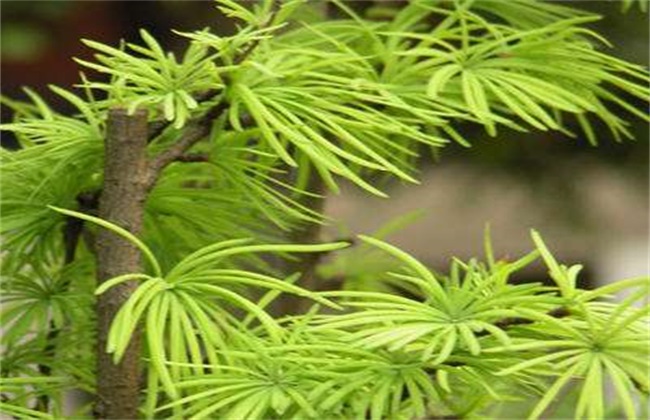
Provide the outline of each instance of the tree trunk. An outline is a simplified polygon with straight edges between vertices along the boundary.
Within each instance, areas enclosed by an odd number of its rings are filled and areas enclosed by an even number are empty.
[[[141,233],[147,184],[147,161],[146,157],[147,135],[147,111],[138,109],[133,115],[128,115],[126,109],[116,108],[109,111],[105,149],[104,183],[99,204],[99,217],[122,227],[136,235]],[[133,281],[116,285],[98,297],[96,309],[98,321],[97,399],[94,413],[96,418],[107,419],[136,419],[140,389],[140,345],[139,330],[134,333],[128,348],[119,364],[113,364],[112,355],[106,353],[107,338],[111,323],[119,308],[125,303],[137,286]],[[98,284],[121,274],[142,272],[140,252],[133,244],[106,229],[100,229],[97,236]]]

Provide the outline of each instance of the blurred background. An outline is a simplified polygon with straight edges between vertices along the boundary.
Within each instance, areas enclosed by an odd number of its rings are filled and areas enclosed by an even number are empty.
[[[648,205],[648,123],[632,121],[632,132],[636,133],[637,142],[616,143],[603,132],[600,145],[594,148],[584,139],[570,139],[552,132],[523,135],[502,130],[495,139],[469,126],[466,132],[474,147],[467,149],[453,144],[431,159],[422,159],[418,185],[389,184],[386,188],[392,199],[373,198],[353,187],[345,186],[340,195],[328,198],[326,212],[334,221],[326,234],[329,239],[359,233],[371,233],[402,215],[414,213],[403,229],[388,236],[388,240],[410,252],[433,267],[444,272],[452,255],[462,258],[482,255],[483,229],[489,222],[497,256],[514,258],[533,248],[528,231],[533,227],[539,230],[554,253],[566,263],[583,263],[587,267],[581,278],[584,284],[596,284],[648,273],[649,210]],[[209,1],[1,1],[1,85],[3,94],[15,98],[25,98],[20,86],[31,86],[65,113],[65,105],[50,95],[45,87],[50,83],[69,87],[78,81],[78,67],[70,57],[90,58],[88,50],[78,41],[82,37],[116,45],[121,38],[134,42],[139,42],[138,28],[145,27],[171,51],[184,48],[169,29],[190,30],[208,26],[221,33],[231,32],[234,28]],[[648,65],[648,14],[635,9],[623,14],[618,1],[581,1],[565,3],[602,14],[605,19],[591,26],[615,44],[613,54],[639,64]],[[372,1],[350,1],[351,5],[361,12],[373,6]],[[542,267],[536,266],[524,274],[531,279],[542,277]],[[2,147],[16,147],[9,135],[2,138]],[[10,118],[9,110],[2,108],[2,120]],[[637,107],[648,108],[640,100]],[[315,8],[328,6],[322,1]]]

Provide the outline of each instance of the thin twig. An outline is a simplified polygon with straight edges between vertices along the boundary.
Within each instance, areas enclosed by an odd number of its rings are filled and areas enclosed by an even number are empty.
[[[193,146],[199,141],[209,134],[213,122],[223,114],[228,108],[228,104],[223,99],[200,117],[190,122],[186,127],[180,139],[166,150],[153,158],[149,165],[148,189],[150,190],[155,184],[163,169],[172,162],[176,161],[188,151]],[[239,64],[245,60],[257,47],[262,40],[256,39],[242,52],[233,59],[233,64]],[[210,90],[197,97],[197,103],[205,102],[214,99],[219,92],[215,90]],[[280,1],[273,1],[272,10],[266,22],[261,26],[262,28],[270,24],[274,19],[280,7]],[[166,127],[162,126],[157,128],[150,133],[149,141],[154,140],[152,136],[156,136],[162,133]]]
[[[149,142],[152,141],[163,133],[170,125],[172,121],[154,121],[149,124]],[[262,38],[257,38],[250,42],[246,49],[234,57],[232,64],[235,65],[241,64],[245,59],[249,57],[261,42]],[[198,104],[206,103],[217,97],[220,91],[216,89],[211,89],[195,95],[194,98]],[[269,26],[272,23],[280,9],[281,3],[280,1],[274,1],[271,7],[271,11],[268,18],[260,28],[262,29]]]
[[[193,146],[208,135],[214,120],[227,110],[228,105],[224,102],[220,102],[203,116],[189,123],[184,130],[179,140],[177,141],[150,161],[148,170],[147,189],[150,190],[154,186],[162,171],[166,166],[180,158]]]
[[[190,163],[199,162],[208,162],[210,157],[206,154],[202,153],[190,153],[183,155],[179,156],[176,160],[178,162]]]

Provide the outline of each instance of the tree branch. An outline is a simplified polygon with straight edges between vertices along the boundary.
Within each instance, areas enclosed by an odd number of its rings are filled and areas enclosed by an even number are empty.
[[[178,162],[192,163],[197,162],[208,162],[210,157],[206,154],[200,153],[190,153],[183,155],[179,156],[176,160]]]
[[[189,122],[176,142],[148,162],[146,156],[147,144],[162,134],[169,126],[169,122],[147,122],[147,111],[139,110],[129,116],[125,109],[110,109],[108,118],[104,180],[99,207],[99,217],[117,224],[137,235],[141,230],[147,193],[153,188],[165,167],[175,161],[188,159],[187,151],[209,134],[213,123],[228,109],[228,103],[223,99],[201,116]],[[110,327],[116,313],[138,286],[132,282],[125,282],[110,289],[99,297],[97,305],[98,325],[97,399],[95,409],[95,417],[109,419],[125,419],[136,418],[139,399],[140,375],[139,369],[140,347],[139,331],[135,331],[120,364],[114,365],[111,356],[105,352]],[[139,251],[129,242],[109,231],[101,229],[97,237],[98,283],[122,274],[142,271]],[[197,102],[204,103],[217,97],[220,91],[213,89],[197,95]],[[233,61],[239,64],[256,49],[260,41],[256,40]],[[68,243],[67,252],[75,246],[82,229],[76,226],[71,231]],[[273,12],[265,24],[271,23],[280,5],[276,0]]]
[[[162,134],[170,125],[172,121],[154,121],[149,123],[148,134],[148,138],[150,142]],[[236,65],[240,64],[251,55],[261,42],[261,38],[252,40],[245,50],[235,56],[231,65]],[[194,98],[198,104],[207,102],[217,97],[220,91],[216,89],[211,89],[195,95]],[[269,16],[265,22],[260,27],[260,29],[267,27],[272,23],[280,9],[281,2],[277,0],[273,2]]]
[[[186,126],[180,139],[166,150],[154,158],[149,165],[148,191],[154,186],[163,169],[172,162],[177,161],[194,145],[203,138],[209,134],[212,123],[224,112],[228,109],[228,104],[222,100],[214,106],[203,116],[191,122]],[[250,43],[248,47],[233,59],[233,64],[237,65],[243,62],[257,47],[261,41],[259,38]],[[169,125],[169,123],[161,125],[157,123],[151,124],[148,131],[149,141],[151,141],[165,130]],[[220,92],[213,89],[198,95],[195,99],[200,103],[206,102],[215,98]],[[262,27],[268,26],[273,21],[279,10],[280,6],[280,1],[274,1],[272,7],[272,11]]]
[[[185,128],[179,140],[172,144],[169,148],[162,152],[152,159],[148,166],[147,185],[147,190],[150,190],[155,184],[164,168],[171,163],[178,160],[193,146],[199,141],[206,137],[210,133],[211,125],[222,113],[226,111],[228,105],[224,102],[220,102],[210,110],[203,116],[189,123]]]

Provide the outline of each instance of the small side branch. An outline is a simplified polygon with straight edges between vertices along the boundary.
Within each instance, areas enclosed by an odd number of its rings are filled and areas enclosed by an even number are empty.
[[[209,134],[213,122],[228,109],[228,104],[223,100],[206,112],[203,116],[191,121],[184,129],[180,139],[167,149],[154,158],[149,166],[149,172],[148,189],[150,190],[155,184],[163,169],[171,163],[178,160],[194,145]],[[149,141],[151,141],[161,134],[168,127],[169,123],[151,123],[148,128],[147,133]],[[259,44],[259,39],[250,44],[246,50],[236,56],[234,60],[234,64],[238,64],[244,61],[255,49]],[[219,92],[215,90],[210,90],[202,94],[196,96],[197,102],[204,103],[213,99],[217,96]],[[273,20],[278,8],[278,2],[275,2],[274,11],[267,22],[268,25]]]
[[[171,122],[169,121],[155,121],[148,124],[148,138],[150,142],[159,136],[170,126]],[[236,65],[240,64],[251,55],[261,42],[262,38],[257,38],[250,42],[245,49],[234,57],[231,65]],[[196,94],[194,97],[197,103],[206,103],[214,99],[219,95],[220,91],[216,89],[212,89]],[[273,2],[269,16],[267,20],[259,27],[262,29],[270,26],[279,12],[282,3],[278,0]],[[222,105],[216,105],[217,108]]]
[[[147,191],[152,189],[165,167],[173,162],[180,160],[192,146],[209,135],[213,123],[227,108],[227,104],[222,101],[210,110],[203,116],[190,122],[184,129],[183,133],[178,141],[152,159],[148,166],[148,172],[146,184]]]
[[[176,160],[177,162],[194,163],[207,162],[209,161],[209,157],[207,154],[197,153],[192,153],[188,154],[179,156]]]

